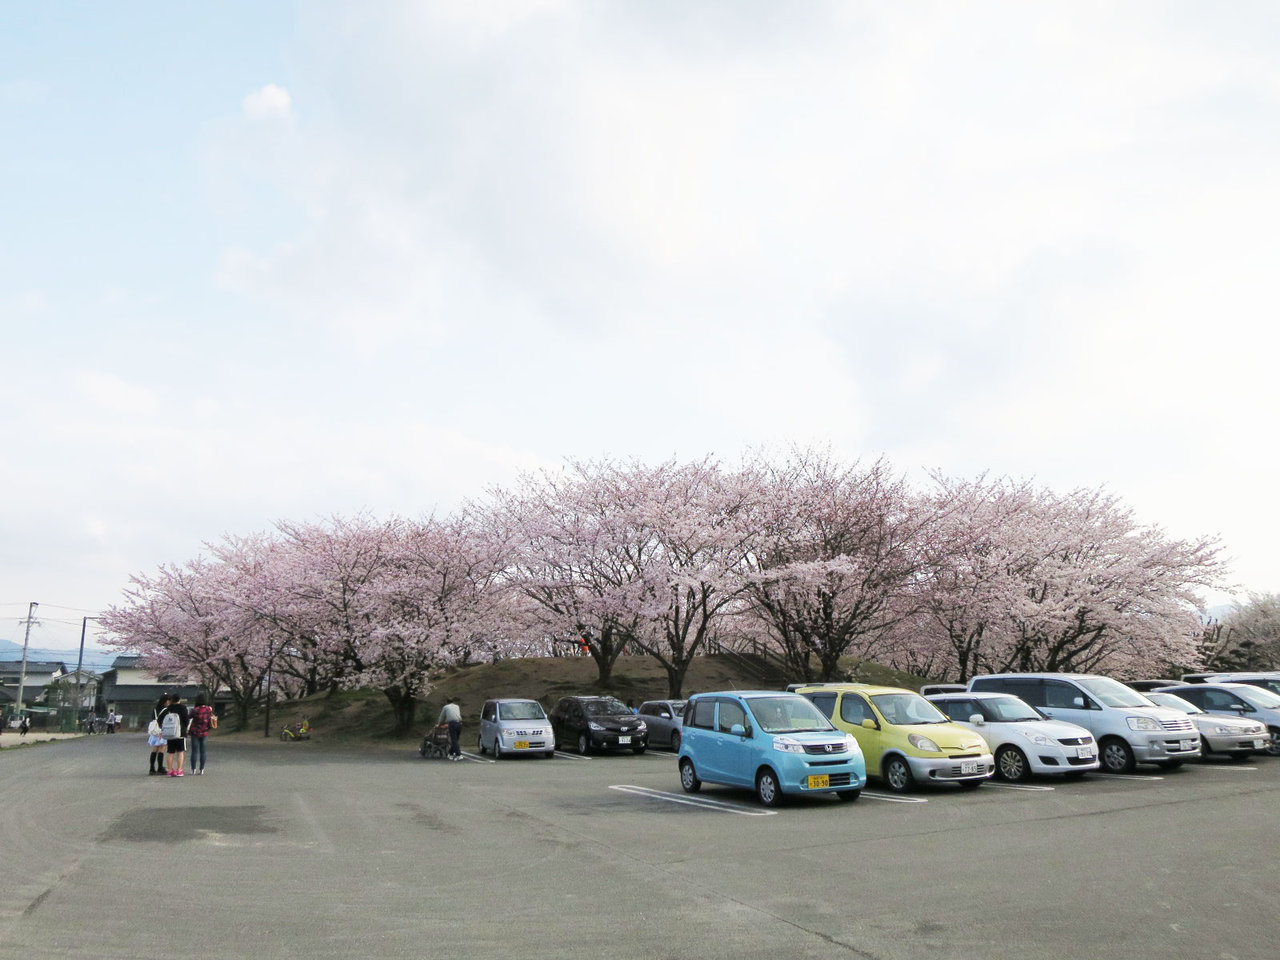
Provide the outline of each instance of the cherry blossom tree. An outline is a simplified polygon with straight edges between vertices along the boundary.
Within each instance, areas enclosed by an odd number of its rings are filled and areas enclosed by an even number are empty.
[[[839,659],[849,653],[865,657],[874,650],[884,632],[909,615],[908,603],[921,570],[919,543],[936,520],[932,513],[918,511],[905,483],[882,459],[864,467],[841,464],[821,450],[796,450],[782,464],[764,463],[759,469],[763,485],[755,510],[743,520],[753,535],[746,581],[752,607],[779,646],[791,673],[806,680],[832,680],[839,674]]]

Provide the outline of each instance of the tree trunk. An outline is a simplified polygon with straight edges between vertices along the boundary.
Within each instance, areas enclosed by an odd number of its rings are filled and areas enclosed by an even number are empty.
[[[396,737],[403,737],[409,735],[412,731],[414,723],[417,705],[416,698],[399,687],[388,687],[383,690],[392,708],[394,720],[394,728],[393,732]]]

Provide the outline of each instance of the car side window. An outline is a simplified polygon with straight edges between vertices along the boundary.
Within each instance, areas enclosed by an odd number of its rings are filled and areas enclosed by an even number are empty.
[[[1205,695],[1207,691],[1201,690],[1188,690],[1177,690],[1176,695],[1181,697],[1202,709],[1211,709],[1208,705]]]
[[[1043,684],[1044,690],[1044,705],[1050,708],[1083,709],[1085,705],[1083,696],[1077,688],[1065,682],[1056,680],[1044,680]]]
[[[690,726],[709,729],[713,728],[715,703],[712,698],[696,700],[693,706],[692,715],[689,721]]]
[[[496,705],[492,702],[487,702],[484,707],[482,715],[482,718],[486,720],[491,721],[495,719]]]
[[[1046,687],[1042,681],[1034,679],[1028,679],[1010,678],[1002,687],[1001,692],[1009,693],[1017,696],[1029,704],[1039,707],[1048,706]]]
[[[657,705],[649,702],[646,702],[641,705],[638,712],[642,716],[652,716],[657,715]]]
[[[951,720],[968,722],[970,716],[981,712],[973,701],[949,700],[940,703],[936,703]]]
[[[865,719],[874,719],[868,706],[862,698],[854,694],[846,694],[841,698],[840,707],[841,720],[859,727]]]
[[[834,693],[808,694],[808,698],[829,720],[834,711],[836,696]]]
[[[1203,705],[1205,710],[1229,710],[1234,700],[1232,696],[1221,691],[1215,690],[1203,691]]]
[[[718,732],[730,733],[733,725],[737,724],[745,727],[747,722],[745,710],[741,704],[732,700],[721,700],[717,728]]]

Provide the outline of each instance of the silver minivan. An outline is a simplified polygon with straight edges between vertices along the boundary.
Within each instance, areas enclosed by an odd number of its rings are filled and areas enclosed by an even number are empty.
[[[478,750],[483,754],[491,750],[495,759],[518,754],[540,754],[550,759],[554,754],[555,742],[551,724],[542,706],[536,699],[493,699],[485,702],[481,714]]]
[[[1009,693],[1019,697],[1052,719],[1073,723],[1090,731],[1097,741],[1102,770],[1109,773],[1130,773],[1137,763],[1153,763],[1167,769],[1176,767],[1186,760],[1199,758],[1201,751],[1199,732],[1186,714],[1156,705],[1140,693],[1112,678],[1094,675],[1059,673],[1022,673],[978,676],[969,681],[969,690]]]

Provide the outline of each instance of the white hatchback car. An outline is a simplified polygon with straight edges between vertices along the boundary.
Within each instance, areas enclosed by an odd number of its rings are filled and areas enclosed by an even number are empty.
[[[536,699],[496,699],[487,701],[482,708],[478,746],[481,753],[491,750],[495,759],[518,754],[540,754],[548,758],[554,756],[555,742],[550,722],[543,707]]]
[[[1087,729],[1071,723],[1051,720],[1016,696],[1008,694],[968,692],[937,694],[927,698],[952,720],[982,736],[993,750],[996,777],[1011,782],[1025,781],[1033,774],[1080,775],[1100,767],[1096,740]]]

